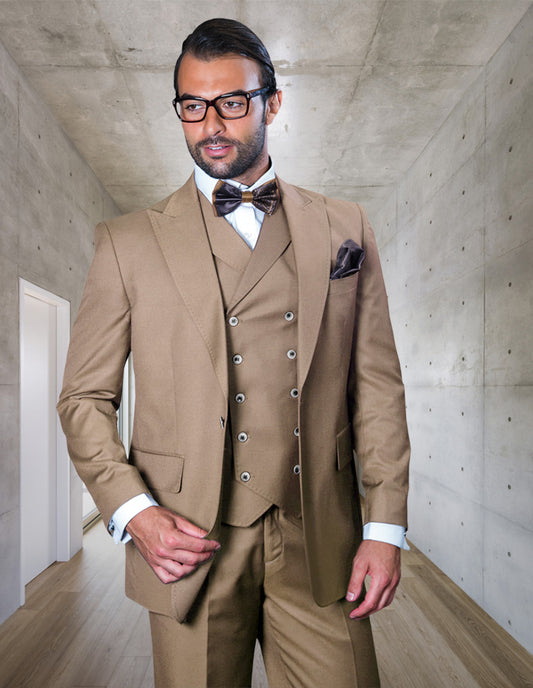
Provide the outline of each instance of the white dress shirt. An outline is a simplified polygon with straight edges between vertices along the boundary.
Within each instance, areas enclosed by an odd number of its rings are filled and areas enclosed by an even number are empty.
[[[235,210],[224,216],[226,219],[253,251],[257,242],[265,214],[264,212],[257,208],[251,203],[241,203]],[[199,167],[195,166],[194,174],[197,187],[202,194],[212,203],[212,194],[216,185],[219,180],[211,177]],[[269,168],[254,184],[249,187],[234,180],[223,180],[243,191],[244,190],[252,191],[267,182],[275,179],[275,175],[272,164]]]
[[[225,216],[225,218],[253,251],[258,240],[265,213],[257,208],[251,203],[241,203],[235,210]],[[108,528],[116,543],[126,543],[132,538],[125,529],[131,519],[146,508],[158,505],[151,495],[144,493],[131,498],[116,510],[109,523]],[[405,530],[401,525],[373,522],[363,525],[363,539],[375,540],[389,543],[404,549],[409,549],[405,539]],[[195,164],[194,175],[198,190],[212,203],[212,193],[216,184],[219,180],[211,177]],[[248,187],[232,179],[223,180],[243,190],[251,191],[276,177],[271,164],[269,168],[254,184]]]

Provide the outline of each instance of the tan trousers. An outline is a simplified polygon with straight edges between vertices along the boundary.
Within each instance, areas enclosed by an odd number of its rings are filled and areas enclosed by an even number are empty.
[[[369,620],[355,621],[347,617],[354,605],[342,600],[324,608],[319,607],[312,598],[307,578],[301,524],[296,518],[288,517],[276,508],[272,509],[249,528],[225,526],[219,539],[222,545],[188,621],[182,624],[169,617],[150,612],[156,688],[243,688],[250,687],[255,639],[260,641],[270,688],[372,688],[380,686]]]

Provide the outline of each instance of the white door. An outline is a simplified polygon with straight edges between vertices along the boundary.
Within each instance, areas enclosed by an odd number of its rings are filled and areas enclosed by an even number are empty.
[[[22,571],[25,584],[56,560],[57,543],[56,524],[57,503],[56,492],[56,425],[55,416],[56,378],[56,307],[29,294],[24,294],[24,331],[23,350],[24,372],[21,382],[22,401],[21,434],[21,478],[23,489],[23,500],[21,518],[22,542]]]
[[[61,298],[20,279],[20,302],[21,406],[20,411],[21,471],[21,603],[24,603],[24,585],[55,561],[69,558],[72,549],[71,524],[71,483],[70,470],[65,444],[60,431],[55,407],[60,386],[69,334],[70,305]]]

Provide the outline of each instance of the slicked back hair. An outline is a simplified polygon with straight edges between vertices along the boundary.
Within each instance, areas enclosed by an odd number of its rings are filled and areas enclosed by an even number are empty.
[[[257,62],[260,68],[261,87],[269,87],[264,96],[264,100],[277,91],[275,72],[268,52],[264,45],[254,32],[243,24],[235,20],[222,18],[214,18],[206,21],[199,25],[185,40],[182,45],[182,51],[177,60],[174,71],[174,86],[176,93],[176,97],[179,97],[177,81],[180,64],[185,54],[190,54],[199,59],[209,60],[231,54],[241,55]]]

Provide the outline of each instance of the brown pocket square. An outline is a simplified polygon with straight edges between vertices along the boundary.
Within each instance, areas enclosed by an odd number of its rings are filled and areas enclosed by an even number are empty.
[[[365,250],[352,240],[348,238],[340,247],[337,254],[336,264],[330,275],[330,280],[339,279],[349,276],[359,271],[365,257]]]

